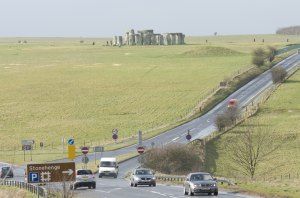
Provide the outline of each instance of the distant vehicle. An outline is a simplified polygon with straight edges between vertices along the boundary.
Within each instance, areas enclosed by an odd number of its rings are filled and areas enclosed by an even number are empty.
[[[96,188],[96,184],[95,177],[91,170],[79,169],[80,170],[76,170],[76,178],[75,182],[70,185],[70,189],[74,189],[75,190],[80,187],[88,187],[89,189],[93,188],[94,189]]]
[[[136,186],[140,185],[143,185],[156,186],[156,179],[153,172],[149,169],[140,168],[138,169],[133,170],[132,174],[130,178],[130,186],[138,187]]]
[[[190,173],[189,176],[188,174],[184,183],[184,195],[187,195],[192,196],[197,193],[208,193],[208,195],[211,195],[213,193],[216,197],[218,194],[218,189],[216,180],[208,173],[200,172],[196,172],[198,173]]]
[[[100,159],[99,170],[99,178],[102,178],[104,176],[111,176],[115,178],[117,178],[118,174],[118,167],[119,169],[116,158],[102,158]]]
[[[228,103],[228,108],[233,108],[237,107],[238,103],[237,99],[230,99]]]
[[[0,178],[13,178],[14,176],[12,168],[8,166],[4,166],[0,168]]]

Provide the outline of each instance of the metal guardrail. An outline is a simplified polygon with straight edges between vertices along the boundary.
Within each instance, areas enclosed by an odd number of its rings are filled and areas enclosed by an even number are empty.
[[[40,186],[32,185],[34,184],[29,184],[24,182],[18,181],[9,180],[5,180],[5,181],[0,182],[0,185],[5,186],[11,186],[26,190],[36,195],[39,197],[47,198],[48,193],[46,189]]]

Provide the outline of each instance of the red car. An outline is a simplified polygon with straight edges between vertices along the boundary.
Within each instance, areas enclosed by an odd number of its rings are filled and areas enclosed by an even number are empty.
[[[230,99],[228,103],[228,108],[232,108],[237,107],[237,99]]]

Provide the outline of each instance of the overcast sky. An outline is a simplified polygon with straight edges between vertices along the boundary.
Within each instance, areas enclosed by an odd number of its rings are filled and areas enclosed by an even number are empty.
[[[87,37],[102,37],[116,35],[121,35],[130,28],[139,29],[153,29],[157,32],[161,33],[166,32],[182,32],[188,35],[212,35],[214,31],[223,34],[264,34],[273,33],[280,27],[294,25],[300,25],[300,0],[0,0],[0,36],[35,36],[76,37],[80,36]]]

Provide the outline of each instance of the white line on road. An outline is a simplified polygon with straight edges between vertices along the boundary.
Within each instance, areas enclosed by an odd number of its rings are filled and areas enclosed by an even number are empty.
[[[177,137],[172,140],[173,142],[179,139],[181,137]]]

